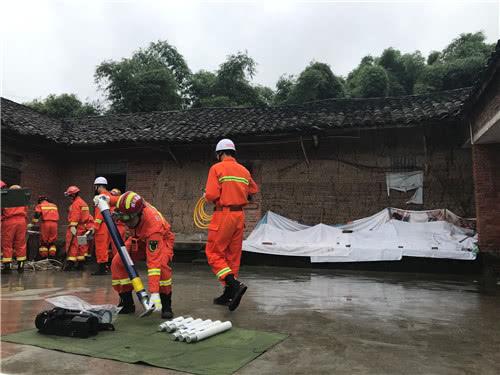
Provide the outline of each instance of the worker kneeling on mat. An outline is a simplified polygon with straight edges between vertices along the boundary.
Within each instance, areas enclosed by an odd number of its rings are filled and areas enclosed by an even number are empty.
[[[130,229],[131,235],[125,243],[127,250],[131,251],[132,246],[138,246],[137,251],[145,251],[148,270],[148,283],[151,296],[150,301],[155,304],[155,311],[161,311],[162,319],[169,319],[173,317],[171,306],[172,284],[172,270],[169,264],[173,257],[174,235],[170,229],[170,225],[158,210],[144,200],[141,196],[134,192],[128,191],[120,196],[116,204],[115,216]],[[121,310],[120,314],[135,313],[135,307],[132,295],[133,285],[118,253],[113,257],[111,268],[113,288],[119,293]]]

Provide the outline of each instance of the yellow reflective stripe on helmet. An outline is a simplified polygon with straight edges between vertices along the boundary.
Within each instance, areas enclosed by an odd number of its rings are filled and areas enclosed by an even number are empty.
[[[224,275],[232,272],[232,270],[228,267],[222,269],[218,272],[217,272],[216,276],[219,278]]]
[[[150,268],[152,269],[148,269],[148,276],[159,276],[161,273],[161,269],[159,268]]]
[[[132,192],[127,196],[125,203],[125,207],[126,209],[130,209],[130,206],[133,199],[137,194]]]
[[[120,195],[120,196],[117,201],[115,207],[118,208],[123,197],[123,195]]]
[[[95,219],[94,222],[98,224],[101,224],[102,222],[102,220],[100,219]]]
[[[161,280],[160,279],[159,284],[160,288],[162,286],[168,286],[172,285],[172,279],[167,279],[169,280]]]
[[[249,185],[249,181],[246,179],[242,177],[232,176],[224,176],[220,178],[219,177],[219,182],[227,182],[225,181],[239,182],[244,184]]]

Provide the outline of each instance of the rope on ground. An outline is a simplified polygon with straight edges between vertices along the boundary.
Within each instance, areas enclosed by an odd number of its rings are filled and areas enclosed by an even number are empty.
[[[205,197],[201,197],[197,202],[193,213],[193,220],[196,227],[200,229],[208,229],[208,226],[211,220],[213,215],[208,214],[205,209],[205,204],[206,206],[207,201]]]
[[[59,261],[54,259],[42,259],[44,260],[34,261],[26,261],[24,267],[25,271],[45,271],[54,270],[56,271],[62,269],[63,264]]]

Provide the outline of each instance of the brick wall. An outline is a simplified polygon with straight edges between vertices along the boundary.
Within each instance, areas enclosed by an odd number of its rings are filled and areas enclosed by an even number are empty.
[[[308,224],[324,223],[333,224],[368,216],[388,206],[415,209],[447,208],[462,216],[474,216],[471,150],[462,148],[459,124],[440,126],[359,132],[349,137],[335,138],[320,137],[318,147],[314,146],[311,137],[304,137],[304,145],[309,161],[307,165],[298,137],[279,144],[251,143],[238,142],[239,160],[249,167],[262,192],[256,196],[247,209],[247,233],[251,231],[263,213],[269,210]],[[31,152],[22,152],[25,161],[22,170],[23,185],[33,188],[35,195],[43,190],[55,198],[65,219],[68,203],[61,194],[69,184],[77,184],[82,190],[82,197],[91,205],[92,191],[96,160],[127,160],[127,189],[137,191],[158,208],[171,223],[174,231],[192,238],[205,238],[206,232],[195,228],[192,217],[194,207],[202,192],[209,167],[213,162],[213,145],[174,146],[173,151],[180,163],[175,162],[169,153],[124,150],[103,152],[75,152],[52,156]],[[401,170],[398,160],[407,160],[417,168],[424,170],[424,205],[405,205],[412,194],[393,191],[387,196],[385,172]]]
[[[474,176],[478,231],[479,233],[479,245],[481,251],[500,253],[500,144],[486,144],[482,145],[476,144],[473,147]]]

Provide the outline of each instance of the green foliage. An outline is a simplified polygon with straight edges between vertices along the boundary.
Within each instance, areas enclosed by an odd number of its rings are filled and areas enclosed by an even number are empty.
[[[286,103],[296,82],[296,81],[292,75],[281,75],[276,84],[276,90],[273,104],[277,105]]]
[[[52,94],[41,100],[36,99],[30,102],[24,104],[39,112],[55,118],[60,118],[79,117],[97,115],[102,113],[102,109],[97,103],[83,103],[73,94],[66,94],[56,95]]]
[[[332,98],[340,98],[345,96],[344,86],[341,80],[334,75],[329,65],[318,62],[311,62],[299,76],[296,82],[292,87],[288,98],[285,102],[297,104],[317,100]]]
[[[355,78],[354,91],[352,92],[353,96],[366,98],[371,97],[381,97],[387,95],[389,88],[389,78],[387,73],[383,67],[376,65],[365,65],[359,70]]]
[[[192,75],[190,82],[190,93],[193,107],[210,107],[219,106],[223,107],[238,106],[253,106],[268,105],[273,101],[274,93],[270,88],[259,86],[255,86],[250,82],[256,72],[256,63],[247,53],[239,52],[236,54],[228,56],[226,61],[221,64],[219,68],[215,73],[204,71],[200,71]]]
[[[183,58],[174,47],[163,41],[152,43],[146,50],[141,49],[134,53],[131,58],[125,58],[120,61],[104,61],[96,68],[95,79],[100,88],[104,90],[110,103],[110,108],[112,112],[124,113],[135,112],[178,109],[189,104],[189,86],[191,73]]]
[[[474,84],[482,68],[485,64],[494,47],[495,46],[485,43],[485,35],[481,32],[474,33],[462,34],[451,42],[442,52],[432,52],[427,59],[427,63],[420,75],[415,89],[415,93],[425,93],[442,90],[453,89],[470,86]]]

